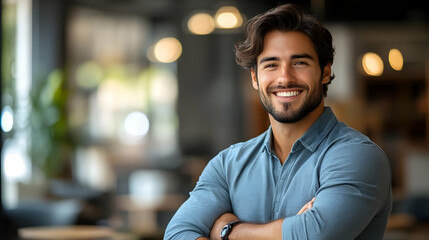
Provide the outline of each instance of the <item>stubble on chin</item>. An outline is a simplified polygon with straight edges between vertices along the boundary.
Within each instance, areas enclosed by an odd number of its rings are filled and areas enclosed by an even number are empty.
[[[277,121],[283,123],[294,123],[299,121],[317,108],[320,104],[323,98],[322,89],[318,90],[320,91],[315,92],[315,95],[305,98],[304,101],[298,109],[294,110],[292,103],[283,103],[276,109],[272,102],[264,94],[259,91],[260,100],[263,107],[265,111],[269,114]]]

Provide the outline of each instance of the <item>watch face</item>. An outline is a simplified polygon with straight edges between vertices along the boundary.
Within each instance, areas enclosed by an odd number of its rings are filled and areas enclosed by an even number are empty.
[[[227,237],[230,231],[230,228],[232,228],[228,225],[226,225],[222,228],[220,236],[222,238]]]

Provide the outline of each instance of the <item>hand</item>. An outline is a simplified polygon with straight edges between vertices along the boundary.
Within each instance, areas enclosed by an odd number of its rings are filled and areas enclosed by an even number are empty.
[[[315,200],[315,198],[313,198],[313,199],[304,205],[301,209],[296,215],[299,215],[306,212],[306,211],[311,209],[313,206],[313,204]]]
[[[218,218],[213,225],[213,226],[210,233],[210,239],[213,240],[220,240],[220,234],[223,227],[227,224],[233,221],[238,220],[238,217],[231,213],[225,213]]]

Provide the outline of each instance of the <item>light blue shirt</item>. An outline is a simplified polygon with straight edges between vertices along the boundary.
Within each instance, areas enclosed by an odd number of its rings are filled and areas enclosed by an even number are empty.
[[[295,142],[289,155],[282,166],[273,149],[271,128],[259,136],[248,141],[233,145],[221,152],[209,162],[200,177],[195,189],[190,193],[190,197],[178,210],[167,227],[164,239],[195,239],[201,236],[209,236],[212,225],[219,216],[227,212],[232,212],[242,221],[254,223],[264,223],[283,218],[282,231],[282,239],[343,239],[382,239],[391,207],[391,175],[389,162],[383,151],[366,136],[338,121],[330,108],[325,106],[325,111],[303,136]],[[300,215],[295,214],[314,197],[316,198],[312,209]]]

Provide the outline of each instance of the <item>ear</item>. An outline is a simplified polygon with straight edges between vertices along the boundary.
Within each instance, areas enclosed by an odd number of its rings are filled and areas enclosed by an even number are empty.
[[[324,68],[323,71],[322,80],[322,84],[324,84],[329,83],[331,79],[330,80],[331,76],[331,64],[327,64]]]
[[[254,88],[254,89],[258,90],[259,88],[258,80],[254,68],[253,68],[249,71],[251,71],[252,84]]]

